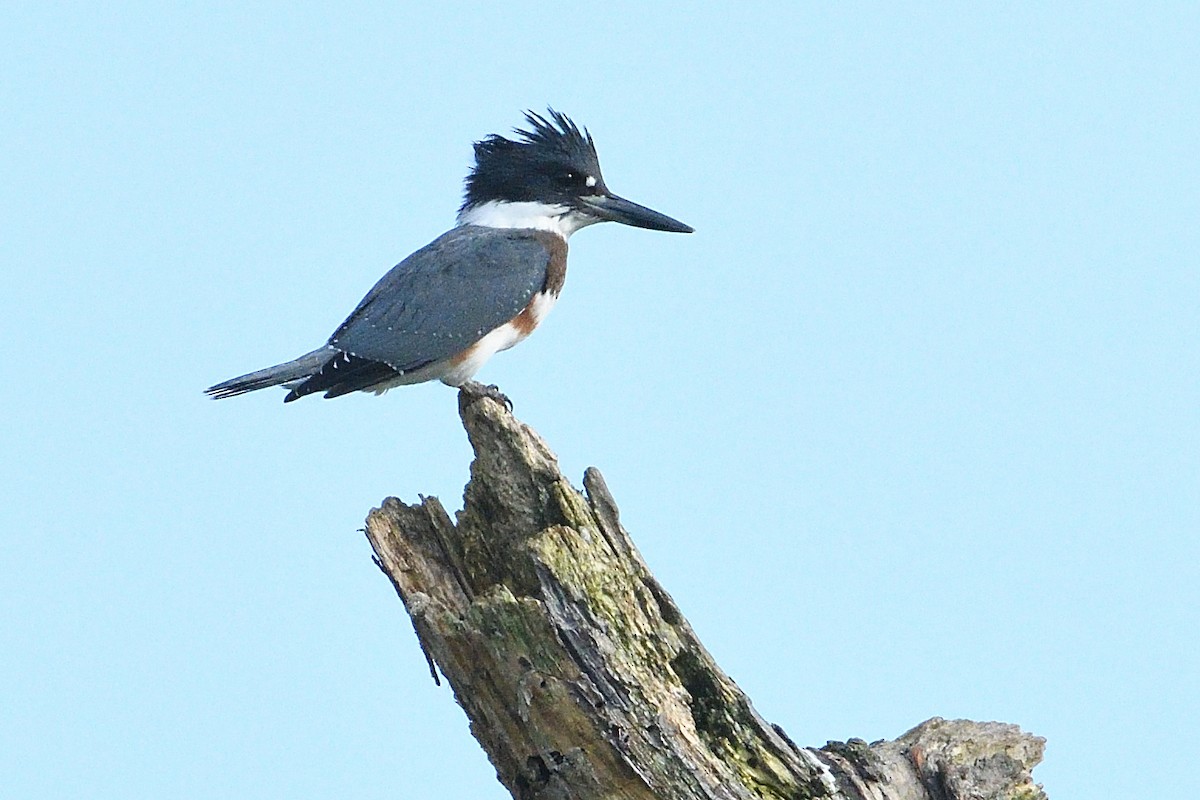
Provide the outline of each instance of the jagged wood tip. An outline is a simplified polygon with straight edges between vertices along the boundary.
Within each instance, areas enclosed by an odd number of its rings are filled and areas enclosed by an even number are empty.
[[[510,402],[494,388],[471,384],[459,391],[460,415],[475,454],[462,509],[453,521],[435,497],[411,506],[391,497],[367,517],[367,534],[380,565],[404,603],[430,667],[445,676],[505,787],[519,800],[625,800],[854,798],[1039,800],[1045,796],[1029,774],[1041,758],[1044,741],[1007,724],[931,719],[895,740],[831,742],[821,749],[797,747],[779,727],[767,723],[707,652],[673,601],[649,571],[620,520],[617,506],[597,469],[585,472],[582,494],[560,473],[555,456],[539,435],[512,415]]]

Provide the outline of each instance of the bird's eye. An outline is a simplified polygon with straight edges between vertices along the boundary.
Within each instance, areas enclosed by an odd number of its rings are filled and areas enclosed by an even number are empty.
[[[567,171],[560,174],[559,180],[562,186],[581,193],[596,188],[598,181],[594,176],[573,171]]]

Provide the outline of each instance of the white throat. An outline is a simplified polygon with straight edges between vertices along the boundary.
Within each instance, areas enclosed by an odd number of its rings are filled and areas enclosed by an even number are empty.
[[[555,233],[566,239],[577,230],[600,221],[595,217],[581,213],[567,206],[534,202],[489,201],[464,209],[458,216],[458,225],[474,225],[493,228],[514,229],[537,229]]]

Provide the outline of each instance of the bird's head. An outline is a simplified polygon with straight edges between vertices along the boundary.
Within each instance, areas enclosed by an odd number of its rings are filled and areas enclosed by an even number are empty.
[[[546,116],[526,111],[529,128],[516,130],[514,139],[494,134],[474,144],[476,162],[466,180],[465,200],[459,212],[459,223],[515,228],[530,227],[555,230],[565,236],[587,225],[606,220],[654,230],[690,233],[694,229],[672,218],[611,193],[605,184],[592,136],[561,113],[549,108]]]

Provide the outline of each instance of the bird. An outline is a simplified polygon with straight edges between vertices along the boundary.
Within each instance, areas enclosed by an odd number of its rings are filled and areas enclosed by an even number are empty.
[[[493,355],[522,342],[542,321],[560,296],[565,280],[569,237],[582,228],[605,220],[657,231],[692,233],[693,227],[610,192],[603,178],[593,137],[564,114],[548,107],[546,114],[525,111],[526,128],[515,128],[511,138],[494,133],[474,143],[474,164],[467,176],[456,226],[396,265],[377,282],[324,345],[297,358],[213,385],[204,392],[216,400],[279,385],[288,389],[285,403],[316,393],[332,398],[360,391],[380,394],[396,386],[439,380],[452,387],[463,387]]]

